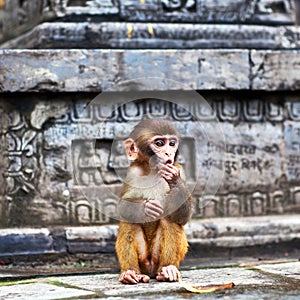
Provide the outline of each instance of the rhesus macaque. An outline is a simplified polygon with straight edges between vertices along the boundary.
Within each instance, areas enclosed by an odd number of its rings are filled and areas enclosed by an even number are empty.
[[[178,268],[188,249],[188,245],[184,230],[184,226],[190,218],[192,213],[192,198],[185,184],[185,179],[183,169],[177,162],[178,150],[180,139],[177,131],[169,121],[163,120],[144,120],[135,126],[129,137],[124,143],[125,150],[128,158],[131,162],[123,187],[118,209],[119,209],[120,219],[119,231],[116,243],[116,250],[121,270],[119,281],[123,283],[135,284],[141,282],[149,282],[150,278],[155,278],[159,281],[177,281],[179,274]]]

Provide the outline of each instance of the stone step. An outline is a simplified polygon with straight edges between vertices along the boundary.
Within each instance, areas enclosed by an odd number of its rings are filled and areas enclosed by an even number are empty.
[[[186,225],[185,230],[191,249],[198,249],[204,248],[214,252],[218,249],[223,249],[224,253],[229,249],[235,249],[236,254],[240,251],[239,249],[245,248],[249,251],[253,247],[272,245],[279,245],[282,243],[300,243],[300,219],[299,215],[282,215],[280,216],[267,216],[235,218],[216,218],[197,220],[192,220]],[[47,228],[35,229],[31,228],[9,229],[4,229],[0,230],[0,259],[5,260],[11,257],[21,256],[26,255],[28,260],[30,255],[45,254],[74,254],[87,253],[89,254],[114,253],[114,244],[118,229],[118,225],[103,225],[101,226],[69,227],[65,227],[53,229]]]
[[[237,0],[187,0],[178,0],[174,1],[164,0],[86,0],[79,1],[77,0],[31,1],[17,1],[18,3],[2,0],[0,3],[0,42],[16,37],[25,32],[31,29],[38,24],[47,20],[78,21],[93,21],[97,22],[110,21],[151,22],[203,23],[232,24],[289,25],[295,24],[296,20],[296,9],[294,1],[288,0],[263,0],[259,1]]]
[[[100,48],[121,49],[206,49],[227,48],[232,49],[236,48],[247,49],[300,49],[300,28],[297,26],[264,26],[258,25],[216,24],[143,23],[121,22],[103,22],[99,23],[81,22],[53,22],[51,23],[44,23],[37,26],[29,32],[1,45],[0,48],[5,49],[17,48],[42,49],[64,49],[68,48],[87,49]]]

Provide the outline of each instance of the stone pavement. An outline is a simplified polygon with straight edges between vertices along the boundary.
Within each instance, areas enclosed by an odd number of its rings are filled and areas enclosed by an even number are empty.
[[[159,283],[154,280],[147,284],[129,285],[123,285],[118,282],[118,274],[115,273],[78,275],[71,274],[63,276],[38,276],[34,278],[27,278],[15,276],[13,273],[9,274],[0,273],[0,299],[45,299],[112,299],[116,300],[123,299],[192,299],[196,298],[207,299],[289,299],[300,299],[300,263],[299,259],[288,259],[265,261],[257,261],[244,259],[244,261],[228,261],[221,264],[213,264],[209,267],[184,267],[182,274],[183,280],[197,286],[202,286],[234,282],[236,286],[232,289],[220,291],[214,293],[202,295],[192,294],[184,290],[178,282],[172,283]]]
[[[214,252],[222,253],[222,258],[240,255],[241,249],[249,251],[251,248],[259,246],[265,248],[271,246],[273,251],[275,246],[284,243],[295,243],[294,248],[300,249],[300,214],[290,215],[259,216],[253,217],[207,218],[198,220],[192,219],[185,227],[185,229],[190,247],[190,252],[198,257],[198,253],[204,252],[206,256]],[[16,257],[25,256],[44,255],[48,261],[50,256],[85,253],[96,254],[102,253],[114,254],[115,241],[118,230],[118,225],[103,225],[101,226],[87,226],[52,228],[12,228],[0,230],[0,261],[7,261],[15,260]]]

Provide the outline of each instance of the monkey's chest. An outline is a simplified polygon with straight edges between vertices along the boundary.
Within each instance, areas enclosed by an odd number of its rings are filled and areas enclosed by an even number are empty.
[[[150,175],[146,176],[138,177],[135,178],[129,182],[127,183],[132,187],[125,193],[124,198],[136,198],[156,200],[164,200],[166,195],[170,190],[169,186],[165,180],[161,178],[157,178],[157,177],[150,174]]]

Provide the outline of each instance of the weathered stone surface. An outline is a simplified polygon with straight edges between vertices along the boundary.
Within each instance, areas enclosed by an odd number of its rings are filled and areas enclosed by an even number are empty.
[[[13,285],[13,289],[9,286],[1,286],[0,291],[0,297],[4,299],[26,299],[31,300],[40,299],[42,300],[59,299],[83,297],[86,296],[86,297],[94,295],[96,293],[89,291],[76,288],[58,286],[54,284],[50,284],[39,282],[35,283],[31,283],[25,284]]]
[[[299,77],[300,71],[299,63],[300,59],[299,51],[289,51],[285,52],[277,51],[270,51],[250,50],[250,58],[252,66],[251,75],[252,89],[257,90],[263,89],[264,90],[295,90],[299,89],[300,85]]]
[[[48,229],[9,229],[7,230],[2,230],[0,233],[0,250],[1,256],[19,255],[30,254],[38,254],[55,253],[53,239]]]
[[[51,50],[37,51],[33,50],[1,50],[0,55],[1,59],[0,66],[0,87],[2,92],[50,91],[54,92],[91,91],[98,92],[107,90],[117,82],[136,78],[159,77],[164,78],[168,77],[180,82],[187,88],[207,90],[216,89],[222,90],[227,89],[237,90],[241,89],[266,90],[295,90],[299,88],[298,67],[300,56],[298,51],[250,51],[250,62],[248,58],[249,52],[244,50],[166,50],[162,52],[157,50]],[[25,61],[28,68],[23,67]]]
[[[115,240],[117,235],[118,229],[118,225],[110,225],[112,226],[98,227],[74,227],[66,229],[66,235],[68,252],[71,253],[113,253],[115,248]]]
[[[240,23],[263,23],[267,24],[274,23],[292,23],[296,20],[293,12],[294,6],[293,1],[287,0],[278,1],[266,0],[255,2],[250,2],[243,0],[231,0],[226,2],[219,0],[216,1],[196,0],[185,1],[181,0],[177,1],[161,0],[160,1],[154,0],[147,1],[133,0],[120,1],[120,12],[123,19],[133,21],[161,21],[184,22],[197,22]]]
[[[118,225],[107,225],[109,226],[102,227],[96,226],[98,227],[74,227],[66,228],[66,237],[68,241],[75,240],[79,240],[77,241],[84,240],[97,241],[101,240],[110,239],[116,237],[118,229]]]
[[[62,14],[66,3],[66,0],[60,1],[55,0],[47,1],[11,1],[3,0],[0,5],[0,42],[6,40],[13,38],[27,31],[35,26],[44,20],[54,19]]]
[[[73,23],[54,22],[49,23],[44,23],[36,27],[30,32],[23,35],[2,45],[1,48],[5,49],[18,48],[53,49],[75,48],[84,49],[99,48],[152,49],[184,49],[207,48],[213,49],[220,48],[291,49],[296,49],[300,47],[299,37],[300,29],[296,26],[282,26],[270,27],[254,25],[195,24],[147,23],[111,22],[92,23],[88,22]]]
[[[283,218],[279,216],[265,217],[248,218],[246,217],[238,220],[234,218],[217,218],[210,220],[193,221],[187,225],[185,229],[190,245],[207,246],[212,246],[228,248],[234,248],[264,245],[289,241],[295,239],[300,240],[300,222],[299,217],[296,215]]]
[[[114,274],[110,275],[104,275],[60,277],[55,277],[56,280],[65,284],[73,284],[83,289],[86,289],[103,293],[106,296],[113,296],[115,297],[124,295],[129,296],[133,296],[138,295],[142,297],[150,296],[152,294],[156,294],[156,296],[166,290],[170,293],[182,293],[184,290],[178,282],[170,284],[171,283],[156,282],[155,280],[151,280],[148,284],[132,285],[123,285],[118,282],[118,276]],[[216,269],[206,269],[190,271],[182,271],[183,280],[197,286],[202,286],[218,284],[223,284],[233,282],[238,286],[257,285],[271,285],[276,283],[276,279],[260,274],[257,272],[240,268],[220,268]]]
[[[179,159],[185,170],[189,186],[195,198],[195,217],[242,216],[294,213],[299,211],[300,207],[298,148],[298,91],[285,96],[248,92],[246,98],[243,92],[234,96],[224,92],[207,92],[203,93],[210,106],[199,99],[189,106],[183,107],[172,102],[155,99],[169,97],[174,100],[177,95],[181,100],[188,96],[185,92],[171,91],[159,92],[147,92],[147,100],[127,103],[119,107],[113,102],[121,96],[123,100],[129,96],[125,93],[104,93],[100,95],[79,93],[60,96],[47,94],[48,103],[44,94],[28,94],[20,99],[7,95],[2,97],[5,130],[1,136],[4,142],[3,170],[3,197],[0,204],[3,226],[38,225],[96,225],[110,222],[112,217],[116,216],[116,209],[122,183],[128,166],[128,162],[122,150],[122,142],[136,123],[144,117],[155,118],[159,117],[171,119],[180,132],[182,143]],[[95,247],[99,249],[99,241],[93,240]],[[106,96],[110,104],[103,103]],[[81,243],[80,239],[71,243]]]
[[[285,135],[286,151],[286,157],[285,157],[287,165],[287,178],[290,180],[299,180],[300,176],[300,126],[299,122],[290,121],[285,123],[285,127],[284,131]],[[300,190],[297,194],[294,199],[294,204],[297,205],[300,200]],[[291,107],[297,111],[297,107],[299,103],[291,103]]]
[[[234,282],[235,286],[231,289],[226,290],[204,295],[192,294],[184,289],[178,282],[169,283],[159,282],[152,280],[147,284],[129,285],[125,285],[118,282],[118,274],[105,274],[56,276],[47,277],[30,280],[20,280],[16,282],[8,282],[12,285],[0,288],[0,297],[7,299],[25,298],[30,299],[67,299],[80,298],[98,299],[121,300],[125,298],[154,300],[160,298],[169,300],[202,298],[207,299],[218,299],[223,297],[238,300],[260,299],[262,298],[294,300],[298,298],[299,292],[299,288],[294,278],[288,275],[297,275],[298,267],[298,263],[292,260],[288,262],[284,259],[279,262],[282,270],[290,268],[287,273],[279,276],[274,272],[266,273],[258,269],[254,270],[247,267],[249,260],[243,261],[242,267],[238,261],[228,261],[218,262],[214,267],[210,264],[204,268],[195,267],[191,270],[182,271],[183,281],[188,284],[198,287]],[[266,267],[271,267],[275,261],[270,260]],[[255,268],[258,263],[256,260]],[[9,280],[9,277],[3,280]]]
[[[265,272],[279,275],[290,278],[297,279],[299,280],[300,278],[300,262],[292,262],[294,263],[275,264],[271,264],[261,265],[254,267],[257,269]]]
[[[218,218],[197,220],[193,219],[185,226],[185,231],[191,248],[202,249],[234,249],[238,252],[240,248],[250,247],[265,246],[273,244],[287,243],[300,241],[300,220],[299,215],[282,215],[278,216],[269,216],[234,218]],[[0,230],[0,257],[43,254],[73,254],[84,253],[88,254],[115,253],[115,241],[118,229],[118,225],[104,225],[102,226],[68,227],[57,230],[39,229],[8,229]]]
[[[85,0],[81,1],[69,1],[65,4],[64,8],[66,16],[67,15],[108,15],[110,18],[112,14],[113,15],[119,14],[119,5],[118,0]]]
[[[216,1],[192,0],[168,1],[170,0],[147,0],[147,2],[136,0],[102,0],[66,1],[50,0],[52,1],[29,1],[14,3],[10,1],[2,1],[0,8],[0,42],[13,38],[29,30],[44,20],[54,19],[58,17],[64,17],[68,20],[99,18],[110,20],[124,20],[138,22],[155,22],[159,21],[166,22],[184,22],[211,23],[264,24],[295,24],[294,2],[291,0],[264,0],[256,2],[251,2],[244,0],[232,1],[234,0],[227,1],[225,5],[221,0]]]
[[[255,128],[251,124],[243,123],[238,125],[225,123],[221,125],[226,143],[223,159],[211,161],[210,155],[204,155],[205,159],[201,161],[203,170],[210,170],[210,172],[215,172],[221,167],[224,171],[223,183],[221,189],[231,193],[231,189],[235,190],[237,186],[246,192],[255,189],[259,185],[262,192],[267,186],[269,190],[275,187],[282,174],[281,167],[283,163],[283,158],[281,154],[284,150],[282,142],[283,138],[283,134],[280,123],[275,125],[270,123],[256,124]],[[239,103],[227,102],[222,113],[224,113],[223,118],[227,116],[232,120],[239,117]],[[207,147],[209,152],[218,147],[217,141],[209,140]],[[265,210],[262,206],[260,209]]]
[[[36,129],[41,129],[45,122],[52,118],[54,118],[58,115],[62,114],[67,113],[68,109],[69,109],[68,104],[64,103],[64,107],[63,105],[59,105],[56,103],[51,103],[47,102],[39,101],[32,112],[30,117],[31,121],[31,125]]]
[[[45,50],[38,51],[22,50],[2,50],[0,54],[0,91],[5,92],[47,91],[58,92],[77,92],[81,91],[90,92],[97,92],[104,91],[119,81],[130,80],[134,78],[145,78],[149,77],[168,78],[178,81],[190,88],[195,89],[249,89],[249,75],[248,52],[241,50],[167,50],[163,52],[156,50],[134,50],[130,51],[118,50]],[[23,68],[25,63],[27,67]]]

